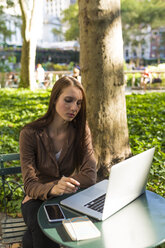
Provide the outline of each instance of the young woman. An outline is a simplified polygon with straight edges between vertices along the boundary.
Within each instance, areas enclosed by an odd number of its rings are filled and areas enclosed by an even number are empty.
[[[96,162],[94,157],[91,139],[91,134],[86,122],[86,101],[84,91],[82,86],[76,78],[66,76],[59,79],[55,84],[52,90],[48,110],[44,116],[31,123],[26,125],[21,131],[20,136],[20,154],[22,173],[24,184],[25,193],[26,195],[22,203],[22,213],[28,228],[23,239],[23,248],[32,248],[59,247],[59,246],[47,238],[42,232],[37,222],[37,213],[40,206],[44,200],[64,194],[72,193],[77,191],[78,187],[84,188],[93,185],[96,181]]]

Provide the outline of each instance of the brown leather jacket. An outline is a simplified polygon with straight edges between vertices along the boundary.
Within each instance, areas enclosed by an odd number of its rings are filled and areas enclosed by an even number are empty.
[[[49,198],[48,194],[51,189],[58,181],[63,175],[67,177],[71,176],[75,179],[80,182],[80,187],[83,188],[88,187],[96,183],[96,162],[94,157],[91,139],[91,134],[88,128],[87,137],[86,152],[82,163],[79,169],[79,172],[75,173],[73,165],[73,154],[76,152],[73,147],[73,143],[75,134],[74,128],[70,125],[69,136],[62,150],[58,161],[57,162],[54,152],[52,139],[49,137],[46,127],[42,130],[37,130],[30,128],[25,128],[21,131],[20,136],[20,156],[22,173],[24,184],[25,193],[29,198],[45,200]]]

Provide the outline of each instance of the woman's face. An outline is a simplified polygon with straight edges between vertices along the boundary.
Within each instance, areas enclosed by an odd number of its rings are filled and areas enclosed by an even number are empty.
[[[81,90],[74,86],[68,86],[66,89],[65,87],[61,94],[58,98],[55,106],[56,108],[56,112],[63,120],[68,121],[72,121],[76,116],[80,110],[81,109],[81,105],[83,98],[83,96]]]

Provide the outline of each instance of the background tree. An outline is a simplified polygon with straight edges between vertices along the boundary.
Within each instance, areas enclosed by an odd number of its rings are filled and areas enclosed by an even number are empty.
[[[122,26],[124,43],[126,44],[130,44],[133,49],[135,50],[135,46],[136,48],[137,58],[136,65],[139,66],[139,57],[141,53],[142,49],[142,44],[145,48],[145,37],[147,37],[147,34],[151,34],[152,29],[156,29],[162,27],[160,26],[165,25],[164,13],[165,11],[165,1],[163,0],[136,0],[138,1],[130,0],[121,0],[121,4]]]
[[[6,6],[0,4],[0,33],[3,38],[2,37],[3,41],[3,45],[5,48],[6,43],[6,39],[12,37],[10,36],[14,33],[7,27],[6,22],[6,18],[4,13],[4,9],[6,8],[10,8],[13,7],[13,2],[11,1],[6,1]]]
[[[60,29],[54,28],[53,27],[52,32],[56,37],[56,35],[60,36],[60,39],[64,36],[62,28],[60,26]]]
[[[89,1],[83,0],[79,0],[80,41],[80,64],[82,75],[82,82],[86,90],[88,106],[88,119],[93,137],[93,143],[99,168],[98,175],[102,178],[106,177],[110,167],[115,163],[129,156],[130,152],[127,122],[126,114],[125,91],[123,76],[123,48],[121,24],[120,11],[120,0],[93,0]]]
[[[78,4],[77,2],[74,4],[70,5],[68,9],[64,10],[63,13],[64,16],[62,21],[64,22],[62,23],[66,23],[68,24],[68,28],[64,35],[66,40],[78,40],[79,38],[79,32],[78,15]]]
[[[136,53],[136,65],[139,66],[141,54],[142,54],[142,49],[146,49],[147,43],[146,39],[150,39],[151,31],[154,29],[160,28],[161,26],[165,25],[164,13],[165,11],[165,4],[164,0],[136,0],[138,1],[130,0],[121,0],[122,25],[124,44],[131,46],[132,53]],[[79,32],[78,15],[78,7],[77,2],[73,7],[68,9],[64,11],[64,22],[68,22],[68,29],[65,38],[69,40],[78,39]],[[74,10],[74,14],[72,14],[73,8]],[[162,48],[162,43],[161,46]],[[158,55],[159,57],[159,52]]]
[[[42,22],[41,16],[42,12],[42,6],[43,0],[19,0],[19,2],[22,14],[22,35],[23,41],[21,59],[21,66],[20,83],[20,87],[28,88],[29,87],[32,89],[36,88],[35,87],[35,65],[36,49],[37,37],[38,31]]]

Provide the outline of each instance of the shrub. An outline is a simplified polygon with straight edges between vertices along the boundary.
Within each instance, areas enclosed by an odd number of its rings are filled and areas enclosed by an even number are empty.
[[[165,197],[165,187],[164,189],[165,181],[165,132],[164,134],[165,127],[165,123],[164,119],[165,113],[165,93],[151,93],[143,95],[138,95],[132,94],[134,95],[127,96],[127,117],[128,121],[130,145],[132,150],[133,154],[136,154],[141,152],[154,146],[156,149],[152,167],[150,172],[148,184],[147,188]]]

